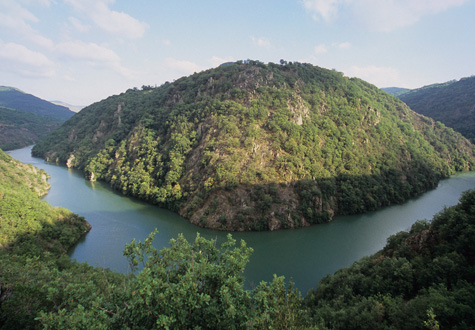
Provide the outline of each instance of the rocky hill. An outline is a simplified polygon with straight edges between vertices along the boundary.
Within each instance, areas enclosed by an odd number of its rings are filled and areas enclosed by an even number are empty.
[[[403,103],[372,85],[358,79],[350,79],[337,72],[301,63],[266,64],[256,61],[240,61],[166,83],[158,88],[133,89],[86,107],[34,147],[33,155],[84,170],[88,180],[103,180],[109,182],[114,189],[176,211],[196,225],[225,230],[270,230],[299,227],[329,221],[337,214],[353,214],[400,202],[435,187],[440,179],[456,172],[473,169],[475,159],[474,146],[459,134],[428,118],[415,113]]]
[[[459,132],[474,143],[475,141],[475,76],[463,78],[458,81],[450,81],[446,83],[430,85],[414,90],[410,90],[396,96],[406,103],[412,110],[441,122]]]

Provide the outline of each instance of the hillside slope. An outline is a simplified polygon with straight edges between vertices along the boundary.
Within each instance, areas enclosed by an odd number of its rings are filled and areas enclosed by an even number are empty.
[[[66,120],[73,116],[74,112],[63,106],[57,105],[39,98],[33,95],[25,93],[17,89],[12,87],[0,86],[0,106],[1,106],[35,114],[62,121]]]
[[[54,129],[60,126],[61,121],[34,114],[0,106],[0,148],[5,151],[24,147],[35,143],[44,137]]]
[[[441,122],[459,132],[474,143],[475,141],[475,76],[463,78],[458,81],[452,81],[445,83],[426,86],[418,89],[412,90],[396,96],[403,101],[413,110]]]
[[[436,186],[439,179],[460,171],[473,169],[475,157],[473,145],[466,139],[430,119],[413,112],[403,103],[364,81],[343,77],[340,73],[301,63],[271,64],[251,61],[247,63],[239,62],[185,77],[157,88],[134,89],[86,107],[33,148],[33,155],[85,170],[88,179],[108,181],[113,188],[178,212],[193,223],[206,227],[230,230],[273,230],[283,228],[293,228],[330,221],[335,214],[349,214],[363,212],[404,200]]]

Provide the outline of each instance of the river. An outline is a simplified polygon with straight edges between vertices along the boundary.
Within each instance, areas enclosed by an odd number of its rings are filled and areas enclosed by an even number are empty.
[[[284,275],[287,281],[292,278],[297,288],[305,295],[313,287],[326,275],[333,273],[340,268],[350,266],[353,262],[382,248],[389,236],[403,230],[407,230],[417,219],[430,219],[445,206],[455,205],[463,191],[475,188],[475,172],[457,175],[441,181],[437,188],[403,204],[384,208],[378,211],[354,216],[339,216],[332,223],[293,230],[270,232],[232,233],[235,239],[244,239],[254,250],[245,272],[246,286],[253,287],[262,281],[271,281],[274,274]],[[156,227],[159,232],[154,239],[154,246],[159,249],[168,246],[170,239],[181,233],[189,240],[193,240],[198,232],[204,237],[223,241],[228,233],[203,229],[193,225],[176,214],[113,191],[107,184],[100,182],[92,183],[84,179],[82,172],[69,169],[65,167],[47,163],[40,159],[31,157],[31,147],[8,152],[12,157],[25,163],[32,164],[45,170],[50,176],[51,190],[43,199],[52,205],[67,208],[84,217],[92,225],[92,229],[69,253],[71,258],[93,265],[107,268],[124,273],[128,272],[128,264],[122,253],[125,245],[133,239],[144,240]]]

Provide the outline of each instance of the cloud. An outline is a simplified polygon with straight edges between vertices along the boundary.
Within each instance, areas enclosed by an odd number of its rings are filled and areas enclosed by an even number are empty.
[[[264,38],[257,38],[253,36],[250,37],[254,45],[259,46],[257,47],[270,48],[271,46],[271,42],[268,40]]]
[[[212,56],[210,60],[208,61],[210,62],[212,67],[216,67],[224,63],[230,62],[234,62],[236,61],[233,57],[229,57],[223,58],[216,56]]]
[[[332,20],[336,18],[338,11],[338,5],[343,1],[339,0],[303,0],[302,2],[305,9],[311,14],[313,19],[318,21],[322,19],[327,22]]]
[[[352,66],[345,74],[351,77],[356,77],[362,79],[371,83],[379,87],[396,86],[400,83],[400,76],[398,70],[390,67],[386,67],[368,66],[366,67]]]
[[[322,44],[315,46],[314,49],[315,54],[323,54],[328,52],[328,50],[325,44]]]
[[[344,10],[360,24],[372,30],[388,32],[401,28],[415,24],[424,16],[437,14],[455,6],[460,6],[470,0],[303,0],[302,3],[307,12],[317,21],[322,20],[328,22],[336,20],[340,11]]]
[[[44,54],[29,49],[22,45],[15,43],[4,43],[0,41],[0,59],[2,63],[0,70],[17,73],[23,76],[32,77],[50,77],[55,75],[56,69],[56,64],[45,56]]]
[[[335,45],[340,49],[347,49],[351,48],[351,43],[349,42],[345,42],[341,43]]]
[[[361,0],[359,1],[353,1],[353,11],[358,20],[364,25],[373,30],[388,32],[415,24],[423,17],[429,15],[433,15],[446,10],[452,7],[462,5],[469,0],[378,0]]]
[[[114,3],[114,0],[64,0],[68,3],[73,6],[74,9],[87,17],[101,29],[107,32],[131,39],[136,39],[142,37],[149,26],[145,23],[140,21],[125,13],[114,11],[109,8],[109,5]]]
[[[82,33],[89,32],[92,26],[84,24],[78,19],[74,17],[69,17],[69,21],[76,30]]]
[[[29,23],[38,23],[38,18],[25,8],[21,6],[19,2],[7,1],[0,1],[0,27],[7,29],[20,36],[25,40],[45,48],[53,48],[53,42],[49,39],[43,36],[32,27]]]
[[[195,72],[199,72],[203,69],[195,63],[190,61],[178,60],[174,58],[167,58],[166,60],[165,58],[165,63],[166,67],[173,70],[173,71],[177,71],[180,74],[189,75]]]
[[[102,66],[107,67],[124,76],[124,77],[131,78],[134,74],[134,72],[122,66],[120,62],[120,57],[112,50],[95,43],[88,43],[81,41],[68,41],[60,43],[55,47],[55,51],[67,59],[74,60],[84,61],[93,66]]]

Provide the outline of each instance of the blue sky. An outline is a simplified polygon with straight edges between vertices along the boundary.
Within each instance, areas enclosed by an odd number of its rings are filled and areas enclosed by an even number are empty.
[[[216,66],[224,62],[249,59],[278,63],[280,59],[310,63],[343,72],[346,76],[362,78],[379,87],[393,86],[411,88],[475,75],[475,0],[245,0],[241,1],[205,0],[0,0],[0,85],[12,86],[48,100],[59,100],[76,105],[87,105],[131,88],[146,85],[156,85]]]

